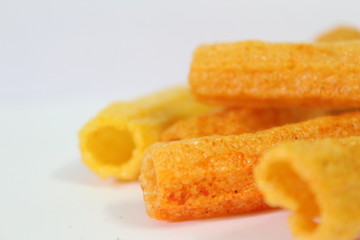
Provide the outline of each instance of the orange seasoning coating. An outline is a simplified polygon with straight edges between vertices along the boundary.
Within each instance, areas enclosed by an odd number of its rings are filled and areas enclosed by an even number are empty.
[[[193,92],[199,100],[212,104],[219,105],[255,107],[327,107],[331,108],[360,107],[360,40],[339,42],[306,44],[294,43],[270,43],[258,41],[251,41],[206,45],[198,47],[194,54],[189,77],[189,81]]]
[[[236,135],[244,133],[249,133],[258,131],[281,125],[298,122],[329,114],[329,111],[317,109],[278,109],[274,108],[260,109],[256,108],[252,109],[244,108],[230,108],[218,110],[220,111],[207,113],[197,116],[191,117],[187,119],[180,120],[169,127],[162,133],[161,140],[165,141],[169,141],[215,135]]]
[[[268,208],[255,184],[253,177],[253,167],[264,152],[280,142],[302,139],[334,138],[352,136],[360,136],[360,112],[353,112],[335,116],[326,116],[307,121],[274,128],[254,133],[226,136],[217,136],[189,139],[179,141],[155,143],[146,150],[144,155],[141,172],[140,179],[147,211],[150,216],[157,219],[175,221],[220,216],[262,210]]]

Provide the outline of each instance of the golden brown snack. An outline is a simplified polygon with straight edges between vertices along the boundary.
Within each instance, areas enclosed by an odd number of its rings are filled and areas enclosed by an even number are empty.
[[[176,122],[162,133],[161,138],[162,140],[167,141],[215,135],[236,135],[244,133],[248,133],[266,129],[285,124],[297,122],[328,114],[334,114],[331,111],[323,109],[309,109],[287,108],[283,109],[277,108],[226,108],[213,112],[211,112],[196,116]],[[318,41],[340,41],[360,39],[360,32],[354,28],[343,26],[335,28],[318,38]]]
[[[164,141],[169,141],[215,135],[236,135],[244,133],[249,133],[258,131],[281,125],[298,122],[325,115],[330,113],[329,111],[317,109],[278,109],[272,108],[264,109],[232,108],[227,109],[222,109],[218,111],[206,113],[201,115],[192,117],[187,119],[180,120],[172,125],[163,132],[160,139]]]
[[[199,100],[208,103],[220,105],[251,107],[320,107],[333,108],[360,107],[360,40],[356,41],[347,41],[332,43],[301,44],[285,43],[269,43],[257,41],[252,41],[207,45],[200,46],[194,53],[189,79],[192,90]]]
[[[169,142],[155,143],[147,149],[144,155],[140,179],[147,211],[151,217],[164,220],[181,220],[212,217],[260,210],[268,208],[255,184],[252,172],[255,164],[264,152],[280,142],[303,139],[312,139],[333,137],[360,136],[360,112],[354,112],[335,116],[322,117],[307,121],[274,128],[251,134],[224,136],[215,136]]]
[[[195,101],[186,88],[175,88],[165,90],[154,94],[128,102],[119,102],[112,104],[99,113],[96,117],[90,120],[80,131],[79,136],[80,148],[83,162],[100,177],[113,177],[119,180],[136,180],[140,171],[141,160],[145,148],[149,145],[159,140],[161,132],[172,123],[177,120],[203,113],[209,111],[209,107]]]
[[[360,32],[357,28],[346,26],[339,26],[337,27],[332,29],[325,33],[319,36],[316,40],[318,42],[331,42],[344,41],[359,40],[360,38]]]
[[[283,207],[294,212],[289,219],[293,233],[300,240],[353,240],[360,231],[360,136],[341,139],[325,139],[313,141],[302,141],[290,143],[284,143],[277,146],[264,155],[255,169],[255,176],[256,182],[267,203],[275,207]]]

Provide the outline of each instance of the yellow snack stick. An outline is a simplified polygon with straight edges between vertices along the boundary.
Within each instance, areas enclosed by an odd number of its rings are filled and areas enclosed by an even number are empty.
[[[265,154],[260,160],[255,169],[255,178],[258,187],[263,194],[266,202],[272,206],[285,208],[294,212],[289,219],[293,233],[299,240],[353,240],[360,231],[360,136],[340,139],[325,139],[313,141],[303,141],[280,144]]]
[[[263,200],[261,192],[257,189],[253,175],[253,169],[258,160],[265,152],[281,142],[303,139],[335,138],[353,136],[360,136],[360,112],[354,112],[333,116],[325,116],[303,122],[295,123],[247,134],[224,136],[211,136],[166,142],[158,142],[148,147],[144,155],[140,179],[147,211],[150,216],[157,219],[174,221],[221,216],[262,210],[268,208]]]
[[[128,102],[119,102],[112,104],[99,113],[96,117],[90,120],[81,130],[79,136],[80,148],[83,162],[100,177],[113,177],[119,180],[136,180],[139,174],[142,156],[145,148],[149,145],[159,140],[161,132],[172,123],[177,120],[203,113],[209,110],[209,107],[195,101],[187,88],[176,88],[166,90],[141,98]]]
[[[360,38],[360,32],[357,28],[346,26],[339,26],[335,28],[334,28],[327,32],[319,36],[316,40],[318,42],[331,42],[344,41],[359,40]]]
[[[343,108],[360,107],[360,40],[355,41],[344,41],[333,43],[314,43],[310,44],[292,43],[272,43],[257,41],[251,41],[203,45],[197,48],[194,55],[189,76],[189,80],[192,91],[199,100],[216,105],[251,107],[284,107]]]

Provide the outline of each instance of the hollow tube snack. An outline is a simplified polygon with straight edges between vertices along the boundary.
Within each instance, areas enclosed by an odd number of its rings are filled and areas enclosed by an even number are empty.
[[[172,125],[161,134],[161,139],[165,141],[177,140],[215,135],[235,135],[254,132],[277,126],[306,120],[328,114],[334,114],[333,111],[322,109],[274,108],[226,108],[185,119],[180,120]],[[360,40],[360,32],[354,28],[344,26],[340,26],[320,36],[316,41],[324,42],[353,40],[357,39]]]
[[[261,159],[255,169],[255,176],[256,182],[266,201],[270,206],[283,207],[294,212],[289,219],[291,228],[297,238],[303,240],[353,240],[360,231],[360,136],[340,139],[325,139],[313,141],[303,141],[280,144],[265,154]]]
[[[145,148],[149,145],[159,140],[161,132],[172,123],[177,120],[188,117],[208,111],[209,107],[195,101],[187,88],[176,88],[169,89],[141,98],[128,102],[119,102],[112,104],[99,113],[96,117],[89,121],[80,131],[79,136],[80,148],[83,162],[93,171],[101,177],[113,177],[119,180],[136,180],[139,175],[142,155]]]
[[[360,112],[353,112],[334,116],[322,117],[298,123],[286,125],[254,133],[226,136],[215,136],[168,142],[160,142],[149,146],[145,152],[142,164],[140,179],[147,211],[150,216],[157,219],[174,221],[219,216],[261,210],[268,207],[264,202],[261,194],[255,184],[252,171],[255,164],[264,152],[280,142],[303,139],[312,139],[333,137],[334,138],[360,135]]]
[[[180,120],[176,122],[164,131],[161,135],[161,140],[165,141],[169,141],[215,135],[236,135],[244,133],[250,133],[286,124],[298,122],[325,115],[332,113],[330,111],[322,109],[300,109],[292,108],[283,109],[271,108],[261,109],[255,108],[251,109],[247,108],[227,108]]]
[[[359,40],[360,38],[360,31],[356,28],[348,26],[339,26],[335,28],[334,28],[323,34],[319,36],[316,40],[318,42],[331,42],[344,41]]]
[[[311,44],[289,43],[270,43],[258,41],[249,41],[198,46],[194,54],[189,76],[189,80],[192,91],[200,101],[212,104],[221,105],[251,107],[305,107],[348,108],[360,106],[360,40],[355,41],[346,41],[331,43],[315,43]]]

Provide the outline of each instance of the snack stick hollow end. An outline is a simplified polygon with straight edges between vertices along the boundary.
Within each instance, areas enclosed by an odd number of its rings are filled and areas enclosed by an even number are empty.
[[[93,171],[101,177],[113,177],[119,180],[136,180],[140,171],[141,160],[144,151],[147,146],[159,140],[161,132],[172,123],[177,120],[203,113],[209,110],[209,107],[197,102],[191,95],[188,89],[184,88],[169,89],[141,98],[128,102],[119,102],[112,104],[106,108],[84,126],[79,133],[80,148],[83,162]]]
[[[254,133],[238,135],[205,137],[178,141],[157,143],[147,148],[144,156],[140,179],[147,211],[150,216],[154,218],[173,221],[220,216],[262,210],[268,208],[255,184],[252,173],[254,166],[263,153],[280,142],[304,139],[312,139],[334,137],[333,138],[360,135],[360,112],[354,112],[335,116],[326,116],[298,123],[286,125]]]
[[[303,141],[280,144],[265,154],[261,159],[255,169],[256,183],[263,194],[266,202],[272,206],[281,207],[291,210],[293,214],[289,220],[294,235],[303,240],[353,240],[360,231],[360,136],[340,139],[324,139],[313,141]]]

